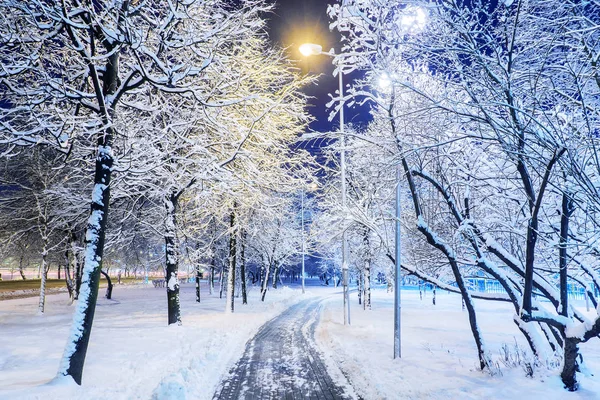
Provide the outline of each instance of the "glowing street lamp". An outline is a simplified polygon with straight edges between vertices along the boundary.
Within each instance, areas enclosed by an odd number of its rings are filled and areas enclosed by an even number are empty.
[[[340,140],[341,150],[340,154],[341,174],[342,209],[346,210],[346,198],[345,157],[344,115],[343,79],[342,76],[342,66],[338,65],[339,96],[339,102]],[[347,240],[346,229],[342,233],[342,277],[344,308],[344,325],[350,325],[349,279],[347,258]],[[306,43],[299,46],[299,51],[306,57],[318,55],[326,55],[331,57],[335,57],[335,53],[333,49],[329,52],[323,52],[321,45],[310,43]]]
[[[323,53],[322,50],[322,46],[317,44],[307,43],[300,45],[299,50],[302,55],[306,57],[315,55],[319,55]]]

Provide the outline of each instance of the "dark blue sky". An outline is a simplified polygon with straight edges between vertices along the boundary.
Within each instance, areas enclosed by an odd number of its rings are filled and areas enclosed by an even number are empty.
[[[340,38],[338,34],[329,30],[330,21],[327,14],[327,3],[335,3],[335,0],[275,0],[276,8],[270,19],[269,27],[272,40],[287,48],[291,57],[299,61],[297,65],[305,73],[322,74],[317,85],[306,88],[305,92],[315,98],[311,100],[309,111],[316,119],[310,126],[311,130],[323,132],[337,130],[339,126],[337,116],[332,122],[328,121],[329,111],[325,105],[330,99],[327,93],[334,93],[338,87],[338,78],[332,76],[333,68],[330,57],[324,56],[314,56],[306,58],[299,53],[298,48],[302,43],[310,42],[322,45],[325,52],[332,48],[339,52],[340,46]],[[362,110],[346,110],[346,122],[364,122],[368,117],[368,112],[366,108]],[[344,84],[350,83],[350,78],[345,76]]]

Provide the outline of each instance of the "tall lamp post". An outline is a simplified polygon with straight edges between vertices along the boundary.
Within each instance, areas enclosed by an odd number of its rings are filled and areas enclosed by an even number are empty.
[[[341,171],[342,208],[344,212],[346,208],[346,189],[345,166],[345,147],[344,124],[344,109],[343,86],[342,70],[341,65],[338,68],[339,94],[339,101],[340,107],[339,111],[340,131],[340,138],[341,152],[340,157]],[[344,308],[344,325],[350,325],[349,282],[347,256],[347,244],[346,229],[342,233],[342,277]],[[330,57],[336,57],[333,49],[329,52],[322,52],[322,45],[306,43],[300,46],[299,50],[305,57],[319,55],[326,55]]]
[[[305,231],[304,202],[306,190],[303,187],[302,191],[301,204],[301,213],[302,211],[301,219],[302,241],[302,270],[301,272],[302,276],[301,280],[302,284],[302,293],[305,294],[305,258],[306,252]],[[317,189],[317,185],[313,183],[313,184],[309,185],[308,190],[312,191]]]
[[[394,359],[401,358],[401,286],[402,282],[401,273],[401,184],[401,165],[398,164],[396,174],[395,211],[395,282],[394,305]],[[404,10],[404,14],[399,19],[399,26],[407,33],[414,33],[420,31],[425,26],[427,18],[426,12],[422,9],[418,7],[409,7]],[[383,89],[391,89],[390,104],[390,118],[395,118],[392,111],[395,101],[395,95],[394,78],[384,74],[379,80],[379,86]]]

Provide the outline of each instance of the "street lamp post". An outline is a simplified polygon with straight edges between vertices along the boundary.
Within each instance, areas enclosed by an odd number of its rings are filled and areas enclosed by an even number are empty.
[[[305,294],[305,258],[306,252],[305,229],[304,202],[305,198],[306,190],[305,188],[302,189],[301,206],[301,213],[302,211],[301,219],[302,241],[302,293]],[[311,191],[317,190],[318,186],[314,183],[308,185],[308,191],[313,192]]]
[[[401,175],[401,168],[399,164],[397,167],[396,185],[395,214],[395,280],[394,303],[394,359],[401,357],[401,187],[400,183]]]
[[[342,203],[343,212],[345,212],[346,206],[345,152],[344,119],[343,78],[341,64],[338,67],[339,96],[340,109],[339,110],[340,132],[340,141],[341,149],[340,156]],[[342,233],[342,277],[344,308],[344,325],[350,325],[349,280],[348,272],[349,270],[347,260],[347,242],[346,229]],[[325,55],[335,57],[333,50],[329,52],[322,52],[322,46],[317,44],[307,43],[300,46],[299,50],[304,56]]]
[[[305,252],[304,221],[304,201],[305,191],[303,188],[302,192],[301,205],[301,210],[302,214],[301,219],[302,241],[302,267],[301,274],[302,292],[304,295],[305,291],[305,256],[306,250]]]

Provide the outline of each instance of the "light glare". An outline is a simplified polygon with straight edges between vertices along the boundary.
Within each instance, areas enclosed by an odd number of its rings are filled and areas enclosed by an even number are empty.
[[[300,45],[299,50],[302,55],[306,57],[314,55],[318,55],[322,53],[322,46],[316,44],[308,43],[307,43]]]
[[[400,24],[403,29],[410,31],[415,31],[422,30],[426,24],[427,16],[424,10],[417,7],[407,8],[403,14],[400,19]]]

